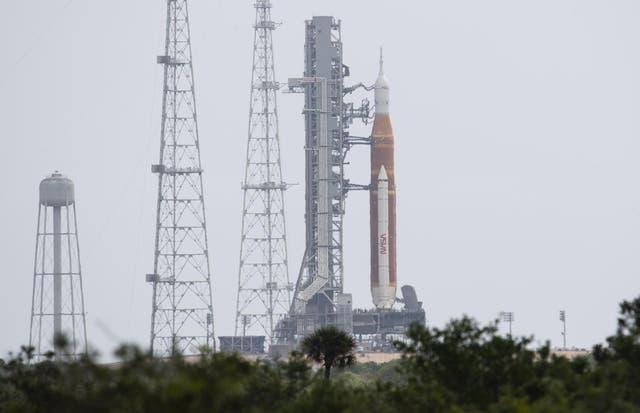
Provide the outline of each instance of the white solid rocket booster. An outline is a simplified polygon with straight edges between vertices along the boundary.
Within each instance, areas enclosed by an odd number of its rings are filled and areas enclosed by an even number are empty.
[[[373,295],[374,303],[377,308],[391,308],[395,300],[395,288],[390,286],[389,257],[389,202],[388,179],[384,165],[382,165],[378,174],[377,187],[377,196],[378,218],[377,233],[378,275],[378,285],[373,287]]]

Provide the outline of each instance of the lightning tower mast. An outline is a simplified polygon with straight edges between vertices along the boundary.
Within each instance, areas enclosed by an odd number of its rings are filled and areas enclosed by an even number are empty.
[[[151,333],[151,351],[157,356],[200,353],[203,347],[215,348],[213,318],[212,294],[199,144],[187,0],[166,0],[167,10],[165,51],[156,61],[164,66],[164,80],[159,164],[152,166],[152,172],[158,173],[158,192],[154,268],[154,272],[145,277],[153,286]]]
[[[276,324],[289,312],[291,288],[289,281],[284,210],[284,192],[287,186],[282,179],[281,171],[277,105],[276,96],[278,84],[275,78],[272,35],[277,25],[271,19],[271,2],[267,0],[255,0],[256,15],[254,29],[254,42],[245,176],[242,188],[244,192],[235,334],[244,336],[250,333],[264,335],[270,343]]]

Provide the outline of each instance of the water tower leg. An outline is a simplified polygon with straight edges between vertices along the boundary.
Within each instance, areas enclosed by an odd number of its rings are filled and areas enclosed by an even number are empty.
[[[58,334],[62,333],[61,322],[62,305],[61,301],[62,291],[61,268],[61,207],[53,207],[53,234],[54,270],[53,279],[54,295],[53,299],[54,313],[54,340]]]

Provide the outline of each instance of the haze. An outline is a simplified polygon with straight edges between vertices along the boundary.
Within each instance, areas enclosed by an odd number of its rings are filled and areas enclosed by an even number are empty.
[[[633,1],[540,0],[533,2],[459,0],[455,1],[274,0],[273,19],[283,22],[274,37],[277,76],[281,82],[303,73],[304,20],[314,15],[333,15],[342,20],[345,62],[352,70],[346,84],[375,81],[379,46],[385,49],[385,71],[391,85],[391,116],[395,132],[398,230],[398,283],[414,285],[426,308],[428,323],[438,325],[464,313],[489,322],[502,310],[515,312],[514,334],[534,335],[538,340],[561,344],[558,310],[567,310],[567,345],[587,348],[611,334],[620,300],[638,295],[640,236],[639,141],[640,85],[639,22],[640,3]],[[56,169],[75,180],[89,343],[106,356],[123,340],[148,346],[152,291],[143,276],[152,270],[157,178],[149,170],[158,158],[162,70],[154,61],[164,46],[164,2],[146,0],[97,2],[58,0],[3,2],[3,23],[0,27],[0,116],[3,146],[0,248],[3,267],[0,294],[0,357],[28,342],[39,180]],[[254,11],[251,1],[190,1],[190,12],[197,101],[214,285],[215,336],[233,334],[237,285],[243,172],[246,141]],[[354,307],[371,307],[369,284],[368,196],[362,191],[348,194],[345,234],[345,291],[354,294]],[[283,175],[288,182],[304,182],[302,96],[279,94],[279,106]],[[290,277],[295,282],[303,252],[304,187],[298,184],[286,192]],[[369,183],[368,151],[356,148],[346,173],[354,183]],[[354,127],[353,134],[368,135],[371,125]]]

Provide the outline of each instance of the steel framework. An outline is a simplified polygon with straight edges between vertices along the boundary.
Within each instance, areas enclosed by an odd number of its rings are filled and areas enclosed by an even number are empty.
[[[343,259],[343,219],[345,211],[345,197],[349,189],[367,189],[366,185],[351,185],[344,175],[345,156],[353,144],[368,143],[367,137],[354,139],[349,136],[348,127],[355,118],[368,119],[369,114],[368,101],[363,101],[362,107],[355,109],[352,103],[344,103],[344,96],[362,85],[357,85],[352,88],[344,88],[344,77],[349,76],[349,69],[343,62],[341,23],[330,16],[315,16],[306,22],[305,43],[305,65],[304,78],[289,79],[290,91],[305,92],[305,189],[306,193],[305,208],[306,240],[305,251],[296,284],[293,303],[290,309],[291,319],[281,325],[278,337],[304,336],[322,324],[343,324],[342,328],[349,329],[350,323],[340,323],[339,313],[350,312],[351,296],[343,293],[344,264]]]
[[[34,348],[34,362],[46,358],[47,353],[53,351],[59,356],[74,357],[86,352],[87,340],[82,280],[73,183],[58,173],[55,173],[40,183],[40,198],[38,214],[38,226],[36,239],[29,346]],[[62,346],[63,340],[67,342],[66,346]]]
[[[253,57],[245,176],[243,184],[243,207],[235,330],[235,335],[264,334],[270,343],[276,325],[288,312],[291,300],[291,287],[288,274],[284,195],[287,185],[282,181],[276,93],[279,87],[275,77],[272,34],[277,25],[271,19],[271,2],[267,0],[257,0],[254,5],[256,12],[254,31]]]
[[[341,23],[330,16],[316,16],[306,22],[305,35],[305,65],[304,78],[314,80],[301,83],[305,94],[305,153],[306,161],[305,190],[306,195],[305,210],[306,240],[305,251],[296,286],[292,311],[299,314],[311,312],[318,313],[334,312],[336,296],[343,290],[343,270],[342,227],[344,211],[344,194],[343,159],[344,155],[343,138],[343,86],[344,68],[342,60]]]
[[[157,356],[200,353],[205,347],[215,349],[211,282],[199,144],[187,0],[167,0],[166,40],[164,53],[156,59],[164,68],[164,77],[160,153],[159,164],[152,166],[152,172],[158,173],[158,190],[154,269],[146,278],[153,286],[151,329],[151,351]]]

